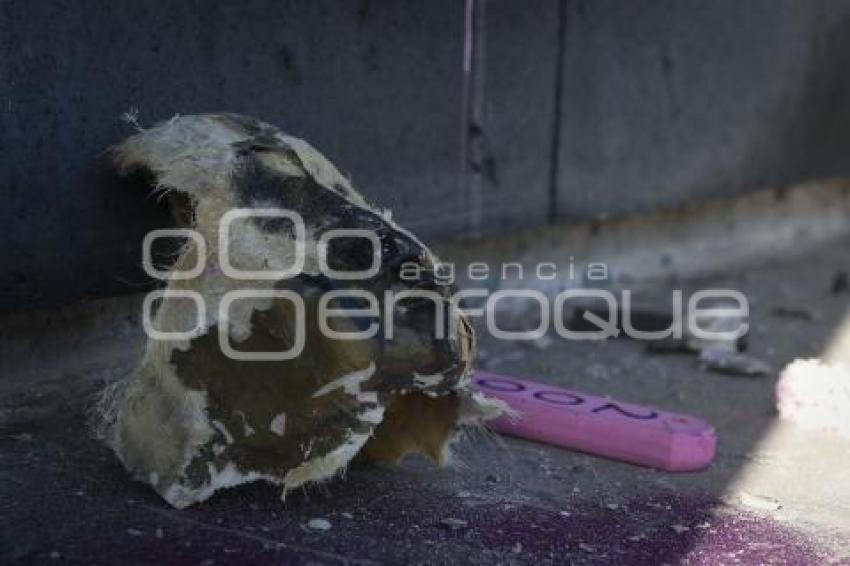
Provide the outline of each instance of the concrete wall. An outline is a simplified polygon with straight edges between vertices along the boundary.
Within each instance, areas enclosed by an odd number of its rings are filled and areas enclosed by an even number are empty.
[[[557,208],[559,213],[579,216],[622,213],[733,193],[758,187],[847,174],[850,169],[850,74],[850,2],[839,0],[803,2],[795,0],[715,0],[710,2],[665,0],[638,2],[596,0],[569,3],[565,40]]]
[[[256,115],[312,142],[344,170],[373,202],[393,208],[400,219],[429,239],[492,234],[543,223],[553,218],[618,214],[734,193],[764,185],[848,174],[849,121],[850,3],[844,0],[684,1],[474,0],[471,21],[462,0],[267,1],[0,0],[0,224],[0,311],[22,310],[129,291],[145,284],[139,246],[144,232],[165,222],[163,210],[137,192],[119,193],[94,166],[99,152],[131,131],[119,116],[135,106],[143,125],[178,114],[224,110]],[[463,67],[464,41],[475,47],[469,73]]]

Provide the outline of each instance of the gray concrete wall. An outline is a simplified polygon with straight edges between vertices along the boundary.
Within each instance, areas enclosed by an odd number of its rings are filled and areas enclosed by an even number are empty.
[[[466,32],[462,0],[291,1],[247,0],[219,2],[0,0],[0,224],[0,311],[24,310],[135,290],[146,282],[139,265],[142,234],[166,221],[162,210],[137,192],[117,192],[95,167],[98,153],[130,132],[119,116],[134,106],[145,124],[177,114],[225,110],[256,115],[312,142],[348,173],[373,202],[394,209],[399,219],[430,239],[493,234],[544,223],[554,218],[619,214],[735,193],[764,185],[847,174],[850,121],[848,83],[850,2],[844,0],[696,1],[476,0],[471,38]],[[466,75],[462,65],[465,40],[475,45],[473,68]]]
[[[578,216],[618,214],[724,195],[760,187],[847,174],[850,169],[850,2],[839,0],[814,1],[782,0],[715,0],[710,2],[663,0],[645,2],[599,0],[569,2],[565,37],[557,209],[562,214]]]

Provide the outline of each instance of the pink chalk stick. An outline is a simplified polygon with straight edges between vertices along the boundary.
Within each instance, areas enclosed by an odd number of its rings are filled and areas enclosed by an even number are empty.
[[[503,415],[487,423],[496,432],[577,450],[613,459],[675,472],[702,470],[711,463],[715,455],[716,437],[714,429],[707,423],[694,417],[621,402],[513,377],[477,371],[473,377],[472,388],[484,394],[502,400],[519,413],[518,417]]]

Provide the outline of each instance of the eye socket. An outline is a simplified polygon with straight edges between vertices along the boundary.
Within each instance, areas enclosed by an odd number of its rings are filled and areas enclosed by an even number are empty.
[[[328,242],[328,265],[333,269],[339,271],[363,271],[369,269],[373,264],[373,245],[368,240],[358,237],[338,237]]]

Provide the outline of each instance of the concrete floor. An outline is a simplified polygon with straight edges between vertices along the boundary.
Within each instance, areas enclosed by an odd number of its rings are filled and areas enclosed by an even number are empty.
[[[783,564],[850,563],[850,440],[797,430],[774,419],[773,390],[776,376],[749,378],[703,373],[693,356],[649,354],[643,345],[625,338],[596,344],[557,340],[543,350],[481,338],[481,365],[491,371],[529,377],[585,391],[701,416],[716,426],[719,440],[716,462],[705,472],[685,474],[664,473],[514,439],[483,435],[462,442],[454,466],[441,470],[412,458],[396,470],[355,464],[342,479],[295,494],[282,504],[275,489],[261,484],[231,490],[189,510],[172,510],[144,485],[131,481],[110,452],[87,435],[84,412],[97,388],[131,368],[142,344],[137,297],[84,304],[64,311],[6,318],[0,325],[0,562],[150,563],[209,564],[230,562],[314,564],[353,563],[448,563]],[[796,357],[816,356],[828,345],[847,312],[849,295],[829,291],[836,272],[850,266],[850,242],[844,242],[708,280],[676,285],[687,289],[710,286],[739,289],[748,296],[752,309],[749,351],[778,369]],[[776,316],[775,307],[808,308],[814,319]],[[329,520],[331,529],[319,532],[305,526],[313,517]]]

